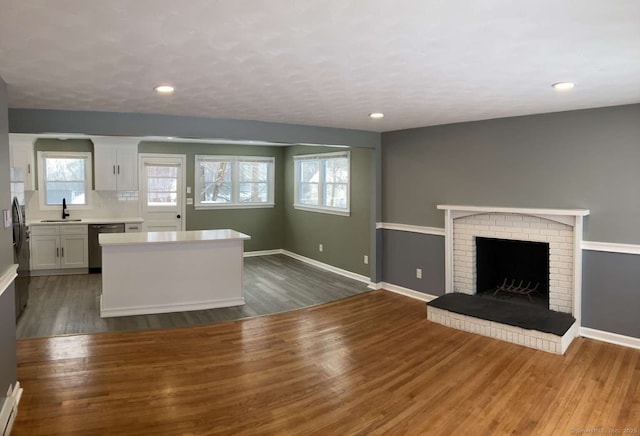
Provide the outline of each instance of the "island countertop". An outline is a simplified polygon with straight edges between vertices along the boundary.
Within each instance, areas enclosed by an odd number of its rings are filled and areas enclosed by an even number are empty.
[[[247,240],[252,238],[248,235],[244,234],[231,229],[218,229],[214,230],[177,231],[157,232],[125,233],[103,233],[99,235],[99,242],[101,246],[130,245],[165,244],[178,243],[191,243],[233,240]]]

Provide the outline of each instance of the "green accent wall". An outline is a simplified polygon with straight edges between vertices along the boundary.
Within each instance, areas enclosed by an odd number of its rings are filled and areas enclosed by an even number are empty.
[[[181,154],[186,155],[186,173],[185,186],[190,186],[194,191],[195,163],[195,155],[271,156],[275,158],[275,186],[274,193],[276,206],[267,208],[208,210],[196,210],[194,205],[186,205],[186,230],[198,230],[231,228],[251,236],[251,240],[245,242],[245,251],[254,251],[280,249],[283,245],[283,231],[282,227],[284,208],[283,183],[283,147],[260,146],[189,143],[169,143],[144,141],[139,144],[138,152],[143,153]],[[195,193],[186,195],[193,197]]]
[[[226,145],[191,143],[142,142],[139,147],[139,153],[187,154],[187,186],[193,186],[194,154],[213,154],[275,156],[276,163],[275,207],[262,209],[209,210],[196,210],[190,205],[186,206],[186,229],[233,228],[253,236],[245,245],[247,251],[285,249],[328,264],[369,277],[375,282],[381,277],[381,253],[378,241],[380,235],[375,232],[375,223],[381,218],[380,179],[381,134],[376,132],[242,120],[230,120],[150,114],[24,109],[9,109],[9,124],[11,133],[29,133],[58,132],[62,134],[75,133],[112,136],[168,136],[186,138],[220,138],[282,142],[284,146]],[[351,217],[345,217],[297,210],[293,209],[293,155],[299,153],[316,153],[322,150],[336,150],[329,145],[349,146],[352,154]],[[67,150],[72,141],[47,140],[45,148]],[[321,235],[325,250],[322,254],[317,251],[317,235]],[[328,146],[299,146],[290,144],[324,144]],[[369,254],[370,265],[365,265],[362,258]]]
[[[345,148],[305,146],[290,146],[285,149],[284,182],[285,210],[283,227],[284,231],[284,249],[333,266],[370,277],[370,266],[364,263],[363,256],[368,254],[370,263],[374,261],[371,248],[371,186],[374,150],[365,148],[350,148],[351,167],[350,216],[344,216],[294,209],[294,192],[295,170],[293,159],[295,155],[314,154],[328,152],[344,151]],[[323,244],[323,251],[319,252],[319,244]]]

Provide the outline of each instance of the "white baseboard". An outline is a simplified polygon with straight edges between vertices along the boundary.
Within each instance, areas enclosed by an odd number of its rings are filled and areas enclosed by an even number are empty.
[[[355,273],[331,265],[282,249],[274,249],[272,250],[267,250],[244,252],[244,257],[252,257],[282,254],[300,261],[330,272],[368,284],[370,289],[376,289],[372,287],[373,283],[366,276]]]
[[[243,254],[244,257],[250,257],[265,256],[272,255],[283,254],[283,250],[281,249],[274,249],[272,250],[264,250],[245,252]]]
[[[239,306],[245,304],[244,298],[235,298],[189,303],[184,303],[165,305],[144,306],[121,308],[112,308],[104,309],[102,302],[102,295],[100,298],[100,318],[125,316],[154,314],[213,309],[217,308]]]
[[[614,333],[599,330],[583,327],[580,330],[580,336],[597,340],[618,345],[629,347],[631,348],[640,349],[640,338],[631,337]]]
[[[437,298],[437,296],[420,292],[407,288],[385,282],[381,282],[379,287],[376,289],[383,289],[399,294],[416,299],[427,302],[431,301]]]
[[[16,382],[15,387],[9,387],[5,401],[0,412],[0,431],[3,431],[2,436],[9,436],[14,422],[18,412],[18,407],[23,391],[19,382]]]
[[[321,262],[286,250],[282,250],[282,254],[286,255],[290,257],[325,270],[331,272],[356,280],[367,284],[371,283],[369,277],[359,274],[355,273],[330,265]]]

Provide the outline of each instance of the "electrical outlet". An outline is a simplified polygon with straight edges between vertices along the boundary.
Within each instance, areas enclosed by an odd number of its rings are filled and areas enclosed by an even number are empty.
[[[319,252],[323,252],[323,244],[319,244]]]
[[[364,264],[368,264],[369,263],[369,259],[368,255],[364,255]]]
[[[422,269],[418,268],[416,270],[416,278],[421,279],[422,279]]]

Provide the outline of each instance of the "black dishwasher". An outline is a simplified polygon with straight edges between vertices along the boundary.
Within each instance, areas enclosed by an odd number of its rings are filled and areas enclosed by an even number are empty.
[[[93,224],[88,226],[89,248],[89,273],[100,273],[101,271],[102,261],[101,248],[99,244],[99,234],[104,233],[125,233],[125,227],[124,223],[117,223],[115,224]]]

